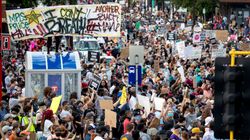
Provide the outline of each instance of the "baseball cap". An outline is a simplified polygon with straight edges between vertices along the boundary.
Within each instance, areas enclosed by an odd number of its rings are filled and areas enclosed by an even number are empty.
[[[43,102],[40,102],[39,101],[38,106],[44,106],[47,105]]]
[[[6,120],[10,118],[13,118],[13,116],[9,113],[4,116],[4,120]]]
[[[206,127],[209,123],[210,125],[210,122],[214,120],[213,118],[209,116],[209,118],[208,116],[205,120],[205,125]]]
[[[6,125],[2,127],[2,132],[5,133],[12,130],[14,128],[8,125]]]
[[[199,129],[201,128],[196,127],[192,129],[192,133],[194,134],[201,133],[203,132]]]
[[[87,127],[88,131],[96,129],[91,125],[90,125]]]

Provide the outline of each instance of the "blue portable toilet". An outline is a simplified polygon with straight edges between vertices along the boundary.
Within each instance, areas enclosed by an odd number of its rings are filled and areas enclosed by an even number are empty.
[[[61,54],[57,54],[53,52],[49,53],[52,55],[48,57],[47,53],[41,52],[27,52],[26,57],[26,67],[25,78],[26,82],[25,89],[25,96],[30,97],[37,96],[39,100],[42,100],[44,95],[43,94],[44,87],[50,86],[56,95],[62,95],[62,100],[68,100],[71,92],[78,92],[78,98],[80,98],[81,92],[81,69],[79,53],[77,52],[64,52]]]

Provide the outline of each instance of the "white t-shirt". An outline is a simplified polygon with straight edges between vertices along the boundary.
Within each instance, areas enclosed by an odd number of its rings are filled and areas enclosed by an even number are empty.
[[[104,140],[102,137],[98,136],[97,136],[93,139],[96,140]]]
[[[43,133],[44,131],[43,136],[47,138],[48,137],[52,135],[50,129],[50,128],[53,124],[51,121],[46,119],[44,123],[44,128]]]
[[[60,118],[64,118],[72,115],[71,114],[69,111],[63,110],[62,111],[60,114]]]

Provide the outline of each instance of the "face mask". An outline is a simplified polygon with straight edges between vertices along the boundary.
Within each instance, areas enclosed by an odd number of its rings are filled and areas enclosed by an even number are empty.
[[[105,139],[108,138],[108,133],[105,133],[104,136]]]
[[[9,76],[12,76],[14,74],[10,73],[9,72]]]
[[[17,133],[20,133],[21,131],[19,127],[17,130]]]

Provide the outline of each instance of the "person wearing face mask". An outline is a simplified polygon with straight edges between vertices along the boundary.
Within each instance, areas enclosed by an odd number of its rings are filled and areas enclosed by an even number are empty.
[[[9,140],[17,140],[18,138],[19,133],[21,132],[19,127],[19,123],[16,121],[14,123],[13,121],[12,128],[12,132],[10,136],[9,135]]]
[[[72,129],[71,128],[71,120],[72,122],[74,118],[73,117],[71,112],[70,111],[70,107],[68,103],[68,101],[64,101],[62,104],[63,108],[62,106],[62,110],[60,114],[60,118],[66,122],[68,123],[68,130]]]
[[[0,121],[3,121],[4,116],[7,114],[7,105],[6,107],[7,103],[5,101],[1,101],[3,102],[0,102]]]

